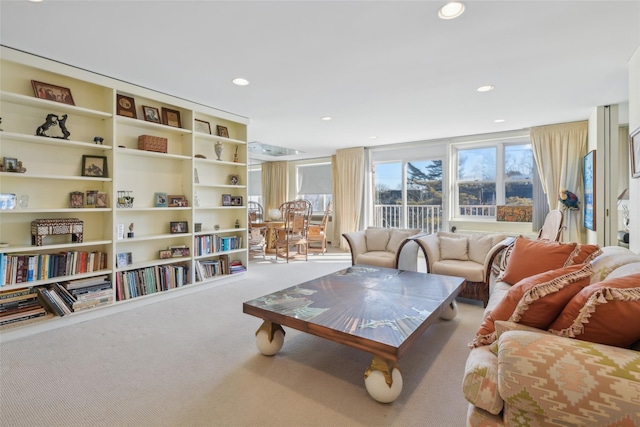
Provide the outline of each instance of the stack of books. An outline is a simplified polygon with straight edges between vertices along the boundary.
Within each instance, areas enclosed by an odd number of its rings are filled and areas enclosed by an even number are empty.
[[[112,287],[107,275],[88,278],[51,284],[47,287],[43,287],[37,288],[42,300],[51,311],[59,316],[63,316],[71,313],[93,308],[112,303],[114,299]]]
[[[34,290],[29,288],[0,292],[0,326],[11,324],[45,316],[47,314],[46,310],[42,307],[38,301],[38,293]]]
[[[240,260],[232,260],[230,264],[230,274],[234,274],[246,271],[246,267],[244,266]]]

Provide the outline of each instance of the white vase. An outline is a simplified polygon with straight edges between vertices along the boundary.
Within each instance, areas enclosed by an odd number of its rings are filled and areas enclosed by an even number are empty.
[[[219,141],[217,142],[216,143],[214,149],[215,149],[215,153],[217,157],[217,160],[221,160],[221,156],[224,150],[224,148],[221,142]]]

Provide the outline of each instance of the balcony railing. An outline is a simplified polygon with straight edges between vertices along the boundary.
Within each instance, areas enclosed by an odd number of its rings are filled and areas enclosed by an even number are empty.
[[[379,227],[398,228],[402,227],[409,228],[416,228],[420,229],[424,232],[430,233],[441,231],[443,226],[442,211],[442,205],[408,205],[407,210],[408,217],[405,225],[402,221],[403,211],[403,205],[374,205],[374,226]],[[496,213],[496,205],[459,205],[459,215],[481,217],[495,217]]]
[[[490,217],[495,217],[496,213],[496,205],[459,205],[459,214],[463,216]]]

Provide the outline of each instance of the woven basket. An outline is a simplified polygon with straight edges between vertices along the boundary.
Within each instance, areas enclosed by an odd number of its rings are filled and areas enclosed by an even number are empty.
[[[167,146],[168,140],[165,138],[155,136],[147,135],[140,135],[138,138],[138,149],[143,150],[156,152],[167,153]]]

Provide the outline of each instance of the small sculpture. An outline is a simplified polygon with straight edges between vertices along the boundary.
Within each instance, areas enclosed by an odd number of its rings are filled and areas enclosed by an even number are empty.
[[[50,137],[62,139],[67,139],[71,134],[66,127],[67,114],[65,114],[60,117],[52,113],[46,115],[45,123],[38,127],[36,131],[36,135],[39,136]],[[45,134],[51,127],[51,126],[59,125],[62,132],[63,136],[52,136]]]
[[[96,144],[103,145],[104,138],[97,136],[93,138],[93,142]]]
[[[236,219],[235,224],[234,223],[235,228],[240,228],[240,223],[238,219]]]
[[[134,236],[134,223],[131,223],[129,226],[129,231],[127,235],[128,238],[133,238]]]
[[[61,116],[63,117],[58,117],[58,124],[63,134],[62,140],[63,139],[68,139],[68,138],[71,134],[66,127],[66,121],[69,115],[65,114]]]
[[[224,148],[221,142],[219,140],[215,145],[214,147],[216,156],[217,156],[217,160],[221,160],[221,156],[223,152]]]
[[[558,200],[567,208],[571,210],[577,210],[579,207],[579,201],[577,196],[573,193],[563,188],[559,193]]]
[[[23,167],[23,165],[22,161],[18,160],[17,163],[16,172],[19,173],[25,173],[27,169]]]

